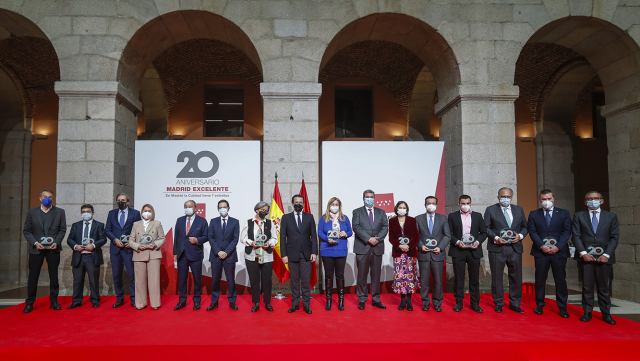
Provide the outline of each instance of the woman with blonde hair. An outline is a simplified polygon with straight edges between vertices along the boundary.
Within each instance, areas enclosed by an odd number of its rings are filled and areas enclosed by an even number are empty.
[[[340,311],[344,310],[344,272],[348,250],[348,243],[347,238],[352,235],[352,230],[350,222],[347,216],[342,213],[341,202],[336,196],[329,200],[324,216],[319,219],[318,224],[318,235],[321,240],[320,252],[324,269],[325,279],[326,305],[325,310],[330,311],[332,306],[333,280],[335,274],[339,302],[338,307]]]
[[[162,256],[161,247],[165,242],[165,236],[161,223],[155,220],[155,212],[153,206],[146,204],[141,208],[141,214],[142,220],[138,221],[133,224],[129,245],[135,250],[133,256],[135,279],[135,290],[136,294],[135,303],[137,309],[141,310],[147,306],[147,289],[152,309],[156,310],[161,306],[160,289],[160,267]]]

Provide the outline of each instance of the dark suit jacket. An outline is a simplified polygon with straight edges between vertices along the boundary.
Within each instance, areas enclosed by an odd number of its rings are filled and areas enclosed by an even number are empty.
[[[462,257],[466,255],[466,253],[471,253],[475,259],[481,259],[483,256],[482,244],[487,238],[487,232],[485,223],[481,214],[477,212],[472,211],[471,216],[472,221],[471,222],[470,234],[472,234],[479,243],[479,246],[475,249],[467,248],[466,250],[455,245],[463,236],[461,214],[459,210],[448,215],[448,222],[451,233],[451,238],[449,252],[449,256],[454,257]]]
[[[417,224],[420,235],[420,241],[418,245],[418,260],[425,261],[432,259],[435,261],[445,261],[447,256],[446,249],[451,239],[451,233],[447,218],[446,216],[435,213],[433,219],[433,233],[429,233],[429,220],[428,215],[427,213],[421,214],[416,217]],[[438,246],[441,251],[438,255],[432,252],[422,252],[422,246],[424,245],[426,238],[435,238],[438,242]]]
[[[194,219],[188,234],[186,234],[186,222],[187,216],[186,215],[177,219],[174,231],[173,254],[180,257],[184,251],[188,260],[193,262],[205,259],[204,258],[203,246],[208,240],[208,225],[206,219],[197,215],[193,215]],[[189,242],[189,237],[196,237],[198,241],[195,245]]]
[[[547,226],[545,214],[543,207],[531,212],[528,219],[528,227],[529,235],[533,242],[530,254],[536,257],[543,257],[566,258],[570,257],[570,254],[568,242],[571,237],[571,219],[569,211],[561,208],[554,207],[552,212],[551,223]],[[540,248],[544,245],[542,240],[547,237],[554,237],[558,242],[557,247],[560,248],[558,252],[552,255],[542,252]]]
[[[301,250],[303,251],[306,260],[310,260],[311,254],[318,254],[318,250],[316,224],[313,215],[302,212],[302,225],[301,230],[298,229],[296,217],[293,212],[283,215],[281,221],[280,238],[281,244],[280,251],[282,257],[288,257],[289,262],[298,262],[300,258]]]
[[[374,225],[372,228],[367,208],[363,206],[354,210],[352,216],[352,226],[354,234],[354,253],[362,255],[367,253],[372,246],[368,243],[371,237],[378,237],[379,243],[373,247],[374,253],[376,255],[384,255],[384,239],[388,232],[388,219],[385,211],[379,208],[373,208],[374,216]]]
[[[528,232],[527,227],[527,220],[522,207],[512,204],[511,207],[511,212],[513,216],[511,227],[508,227],[502,208],[504,208],[498,203],[497,203],[488,207],[485,212],[484,219],[487,231],[488,239],[487,248],[489,252],[500,253],[506,245],[501,245],[494,242],[495,237],[500,235],[501,229],[509,228],[517,233],[522,235],[523,238],[527,236]],[[523,249],[522,240],[513,244],[514,251],[518,253],[523,253],[524,247]]]
[[[115,255],[122,251],[128,254],[132,254],[133,250],[125,247],[121,248],[116,245],[114,241],[116,239],[120,240],[121,234],[130,235],[134,223],[141,220],[140,212],[132,208],[129,207],[124,227],[121,228],[118,217],[119,209],[116,209],[109,211],[105,228],[106,236],[111,240],[110,245],[110,253]]]
[[[392,257],[400,257],[404,252],[400,250],[398,238],[403,235],[409,239],[409,251],[407,252],[407,256],[412,257],[417,257],[418,254],[416,246],[420,240],[420,235],[418,231],[416,220],[415,218],[407,216],[405,219],[404,230],[400,227],[398,217],[389,218],[389,241],[393,247],[392,250]]]
[[[616,214],[606,211],[601,210],[600,221],[599,219],[597,232],[594,234],[593,228],[589,214],[589,211],[582,211],[574,214],[572,229],[573,233],[573,242],[575,246],[575,259],[581,260],[580,252],[587,251],[587,248],[592,245],[598,245],[604,248],[604,252],[610,256],[608,264],[615,264],[615,251],[618,245],[619,231],[618,219]]]
[[[57,245],[57,249],[48,252],[60,252],[62,248],[62,242],[66,234],[67,227],[65,213],[63,209],[52,206],[49,212],[53,212],[51,217],[47,217],[47,222],[44,221],[43,214],[44,214],[39,205],[37,208],[31,209],[27,212],[27,216],[24,224],[23,233],[30,246],[28,250],[29,254],[40,254],[41,251],[36,248],[35,243],[40,242],[42,237],[53,237],[54,241]]]
[[[104,262],[101,247],[106,244],[106,236],[104,226],[104,224],[93,219],[91,228],[88,236],[93,239],[95,248],[91,253],[93,257],[93,262],[94,266],[101,266]],[[71,230],[67,239],[67,243],[73,251],[71,263],[71,267],[77,267],[80,263],[82,259],[82,254],[74,249],[76,245],[82,245],[83,233],[83,221],[79,221],[71,225]]]
[[[222,231],[221,217],[217,217],[210,220],[208,228],[208,238],[211,248],[209,259],[210,262],[214,262],[215,258],[219,258],[218,253],[223,250],[228,256],[222,261],[227,263],[231,262],[235,263],[238,261],[236,249],[240,234],[239,221],[236,219],[228,216],[225,232]]]

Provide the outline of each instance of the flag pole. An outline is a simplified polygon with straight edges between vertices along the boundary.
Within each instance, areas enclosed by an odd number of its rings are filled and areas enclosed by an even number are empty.
[[[273,299],[281,300],[289,298],[281,292],[281,284],[280,279],[278,279],[278,283],[279,283],[278,287],[278,291],[276,295],[272,296]],[[277,173],[276,171],[275,176],[276,182],[277,180]],[[273,194],[272,197],[273,199]]]

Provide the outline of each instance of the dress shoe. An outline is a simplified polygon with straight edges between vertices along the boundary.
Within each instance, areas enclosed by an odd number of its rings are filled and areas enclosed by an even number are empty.
[[[269,304],[265,304],[265,309],[270,312],[273,312],[273,307]]]
[[[461,312],[463,309],[463,305],[461,304],[456,304],[453,309],[456,312]]]
[[[422,307],[422,311],[429,311],[430,308],[429,305],[423,305]]]
[[[442,309],[440,305],[434,305],[434,311],[437,312],[442,312]]]
[[[502,313],[502,306],[495,306],[495,312],[498,313]]]
[[[288,311],[288,313],[292,313],[298,310],[299,310],[299,306],[297,305],[293,306],[291,306]]]
[[[251,308],[251,312],[255,313],[256,312],[259,310],[260,306],[260,304],[259,303],[255,303],[253,307]]]
[[[537,306],[535,310],[533,312],[534,314],[539,315],[543,315],[543,306]]]
[[[476,305],[472,304],[470,308],[471,308],[471,310],[477,313],[483,313],[483,309],[478,305]]]
[[[236,303],[230,303],[229,306],[230,309],[236,311],[238,310],[238,305],[237,307]]]
[[[210,306],[205,310],[208,311],[212,311],[218,308],[218,304],[217,302],[215,303],[210,304]]]
[[[50,305],[50,308],[54,310],[60,310],[62,309],[60,305],[56,302],[52,302]]]
[[[583,315],[580,317],[580,321],[584,322],[588,322],[591,321],[592,317],[592,313],[591,312],[587,312],[585,311]]]
[[[603,312],[602,316],[602,320],[607,323],[611,325],[615,325],[616,323],[616,322],[612,317],[610,314],[604,314]]]
[[[124,301],[122,300],[118,300],[113,304],[112,308],[116,308],[120,307],[124,305]]]
[[[81,306],[81,303],[72,303],[71,305],[66,308],[68,309],[73,309]]]
[[[398,307],[398,310],[404,310],[406,306],[406,298],[403,297],[402,296],[401,301]]]
[[[152,310],[157,310],[160,308],[158,307],[152,307]]]
[[[33,306],[28,304],[27,304],[23,310],[22,312],[25,313],[29,313],[33,311]]]
[[[98,303],[94,304],[92,304],[93,306],[93,308],[97,308],[100,307],[100,304]]]
[[[176,311],[186,307],[186,303],[184,302],[180,302],[174,307],[174,311],[175,309]]]
[[[359,302],[358,307],[359,310],[365,310],[365,303],[363,302]]]
[[[308,306],[303,306],[303,311],[308,314],[312,314],[312,311],[310,307]]]
[[[380,302],[372,302],[373,307],[375,307],[381,309],[386,309],[386,306],[384,305]]]
[[[130,306],[132,307],[136,307],[135,304],[135,300],[131,300],[130,302]]]
[[[569,318],[570,316],[566,308],[560,308],[559,312],[560,316],[560,317],[565,318]]]
[[[194,302],[193,310],[199,310],[201,307],[201,303],[199,302]]]
[[[524,313],[524,312],[520,307],[516,306],[511,306],[510,304],[509,309],[517,313]]]
[[[147,307],[145,306],[141,307],[137,307],[136,306],[137,310],[142,310]]]

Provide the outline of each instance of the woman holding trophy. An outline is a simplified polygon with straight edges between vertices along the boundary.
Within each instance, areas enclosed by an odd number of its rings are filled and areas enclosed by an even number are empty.
[[[394,212],[397,215],[389,220],[389,240],[392,246],[392,256],[394,259],[394,272],[393,291],[401,295],[401,302],[398,309],[403,310],[413,311],[413,307],[411,299],[412,294],[418,291],[419,287],[416,265],[416,258],[418,254],[416,246],[420,240],[416,219],[408,216],[409,210],[408,204],[404,201],[400,201],[395,205]]]
[[[333,279],[335,274],[339,302],[338,307],[340,311],[344,310],[344,272],[348,250],[348,238],[353,234],[350,222],[347,216],[342,213],[341,202],[336,196],[329,200],[324,216],[319,219],[318,224],[318,235],[321,240],[320,251],[324,268],[325,280],[326,304],[325,310],[330,311],[332,306]]]
[[[152,309],[156,310],[161,306],[160,290],[160,268],[162,256],[161,247],[165,242],[165,235],[161,223],[154,220],[155,216],[154,208],[149,204],[145,204],[141,210],[141,214],[142,220],[135,222],[132,227],[131,236],[129,244],[131,248],[135,250],[133,257],[135,277],[135,290],[136,294],[135,303],[137,309],[142,311],[147,305],[147,289]]]
[[[241,232],[240,240],[245,246],[245,262],[250,281],[253,306],[251,312],[257,312],[260,307],[260,296],[262,293],[266,311],[270,312],[274,310],[270,304],[272,287],[273,249],[278,243],[278,239],[277,232],[271,221],[267,218],[269,213],[269,205],[265,202],[260,201],[256,204],[254,208],[256,215],[247,221]]]

